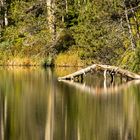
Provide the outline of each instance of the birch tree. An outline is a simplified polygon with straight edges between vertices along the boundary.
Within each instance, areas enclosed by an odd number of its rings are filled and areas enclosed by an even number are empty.
[[[8,19],[7,15],[8,17],[7,12],[7,4],[6,0],[0,0],[0,4],[1,16],[2,14],[1,18],[1,22],[2,26],[7,26],[8,24]]]
[[[56,27],[55,14],[55,0],[47,0],[47,12],[48,16],[47,14],[48,18],[47,16],[48,22],[48,26],[49,24],[50,31],[53,36],[54,41],[56,37]]]

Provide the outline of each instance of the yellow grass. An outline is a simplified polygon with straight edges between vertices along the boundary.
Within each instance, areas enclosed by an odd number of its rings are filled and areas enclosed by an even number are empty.
[[[59,54],[56,58],[55,61],[55,65],[58,66],[83,66],[83,63],[80,59],[77,54],[72,53],[70,54],[69,52],[64,54],[63,53]]]
[[[25,58],[18,57],[14,57],[16,58],[12,58],[6,61],[5,60],[5,65],[12,66],[36,66],[41,64],[41,60],[32,58],[24,57]]]

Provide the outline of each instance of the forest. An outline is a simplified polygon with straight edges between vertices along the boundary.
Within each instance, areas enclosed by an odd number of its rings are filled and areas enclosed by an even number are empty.
[[[62,66],[81,66],[90,65],[95,63],[104,64],[116,65],[136,72],[140,71],[140,0],[0,0],[0,65],[16,65],[20,66],[24,65],[28,66],[33,65],[40,65],[49,66],[53,65]]]

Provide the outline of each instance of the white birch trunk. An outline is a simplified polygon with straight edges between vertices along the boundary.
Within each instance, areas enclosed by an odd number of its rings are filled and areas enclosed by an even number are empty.
[[[66,13],[68,13],[68,2],[69,1],[65,0],[65,2],[66,6],[65,4],[66,9]]]
[[[1,10],[4,9],[4,13],[3,17],[2,21],[3,19],[3,26],[7,26],[8,25],[8,21],[7,10],[7,5],[6,0],[0,0],[0,4]]]
[[[7,13],[7,9],[4,14],[4,25],[7,26],[8,26],[8,22]]]
[[[51,34],[52,34],[54,39],[55,39],[56,35],[56,29],[55,16],[55,0],[47,0],[47,6],[48,18],[47,16],[48,20],[48,23]]]
[[[128,16],[128,11],[124,3],[125,9],[125,15],[128,27],[130,37],[131,45],[132,49],[134,50],[136,46],[135,45],[132,31],[130,23]]]

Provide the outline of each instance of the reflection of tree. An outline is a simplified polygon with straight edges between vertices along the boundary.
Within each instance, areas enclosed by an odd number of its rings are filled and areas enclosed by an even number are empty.
[[[51,108],[50,109],[49,113],[50,112],[47,116],[47,133],[51,133],[48,131],[52,131],[51,134],[53,131],[53,140],[77,140],[77,121],[76,117],[77,113],[77,109],[76,105],[77,105],[75,96],[74,95],[71,99],[72,95],[68,94],[71,90],[68,89],[64,87],[60,91],[58,87],[57,89],[57,93],[55,90],[57,85],[56,84],[54,80],[52,86],[52,88],[48,104],[51,106],[47,108]],[[45,139],[49,140],[50,136],[46,135],[49,136]],[[53,124],[53,130],[51,126],[51,125]],[[54,112],[54,114],[51,114],[51,112]],[[74,100],[71,100],[72,98]],[[52,122],[54,123],[51,123]]]
[[[46,121],[45,132],[45,140],[53,140],[54,125],[54,103],[55,93],[55,89],[54,84],[52,80],[53,79],[51,71],[49,71],[49,80],[51,84],[50,85],[51,89],[50,87],[50,90],[48,94],[49,94],[48,101],[47,107],[48,106],[47,112],[47,116],[45,117],[47,117]]]
[[[106,79],[104,82],[104,87],[95,86],[95,87],[90,86],[85,84],[86,83],[73,82],[75,81],[62,80],[64,81],[60,81],[62,82],[69,85],[74,87],[78,89],[82,92],[91,94],[95,96],[97,96],[99,94],[103,94],[107,93],[108,94],[117,93],[121,90],[127,88],[132,84],[139,84],[140,82],[139,80],[134,81],[130,81],[126,83],[124,83],[120,85],[116,85],[110,84],[111,85],[107,87],[106,83]]]
[[[132,110],[131,113],[128,108],[129,115],[130,113],[131,115],[132,116],[133,115],[133,120],[131,116],[132,121],[130,122],[133,122],[134,126],[133,130],[135,137],[135,139],[139,140],[140,138],[140,93],[139,95],[140,91],[140,86],[136,86],[136,85],[132,87],[131,90],[131,97],[130,95],[129,100],[132,100],[133,98],[133,104],[130,106],[133,106],[133,114],[132,114]]]
[[[71,126],[75,126],[76,130],[74,131],[78,134],[73,135],[75,136],[81,140],[86,140],[90,139],[99,140],[116,140],[114,139],[120,140],[135,139],[136,137],[136,133],[137,129],[136,127],[137,117],[140,117],[140,115],[138,116],[136,112],[138,111],[137,106],[138,108],[138,105],[135,101],[134,91],[135,92],[139,92],[133,90],[133,87],[137,87],[137,81],[135,86],[135,82],[129,83],[124,84],[126,85],[120,85],[120,87],[116,87],[114,88],[114,92],[118,93],[120,94],[111,94],[113,92],[113,87],[112,87],[106,90],[110,92],[110,94],[100,94],[100,96],[92,96],[93,94],[86,94],[84,93],[88,91],[92,93],[91,88],[89,91],[87,86],[85,85],[81,85],[81,87],[79,83],[72,83],[68,84],[64,83],[59,84],[62,86],[67,90],[62,92],[64,92],[66,97],[69,97],[69,100],[63,99],[67,102],[70,101],[70,104],[66,103],[65,106],[67,105],[67,108],[71,108],[71,110],[76,110],[76,112],[72,112],[66,116],[72,116],[72,114],[74,115],[70,120],[66,120],[71,122]],[[69,126],[69,131],[74,128]],[[94,95],[96,94],[96,90],[94,89]],[[80,94],[82,91],[82,89],[84,94]],[[73,87],[73,84],[77,85]],[[100,91],[102,91],[103,92],[104,91],[100,89]]]
[[[33,71],[23,72],[5,71],[0,73],[0,79],[4,79],[0,82],[0,137],[1,140],[60,140],[115,140],[140,139],[140,97],[139,93],[140,89],[139,84],[129,83],[125,85],[120,85],[122,88],[118,87],[111,86],[110,91],[106,86],[106,93],[109,92],[109,94],[100,94],[103,89],[97,87],[94,89],[94,93],[98,92],[98,96],[91,94],[85,94],[88,92],[84,89],[88,89],[87,84],[81,86],[73,86],[69,84],[58,82],[54,79],[52,71],[47,70],[45,71]],[[116,91],[117,94],[110,94]]]
[[[0,139],[3,140],[4,140],[4,95],[3,97],[1,93],[0,96]]]
[[[47,88],[46,90],[46,83],[49,87],[49,82],[45,82],[48,81],[48,77],[46,72],[44,71],[24,71],[18,72],[18,73],[12,70],[8,71],[2,71],[0,74],[0,78],[4,80],[0,80],[0,92],[1,90],[0,99],[0,139],[5,140],[18,140],[30,140],[34,139],[35,140],[44,139],[45,137],[45,128],[46,114],[47,96],[49,96],[45,93],[48,92],[49,88]]]

